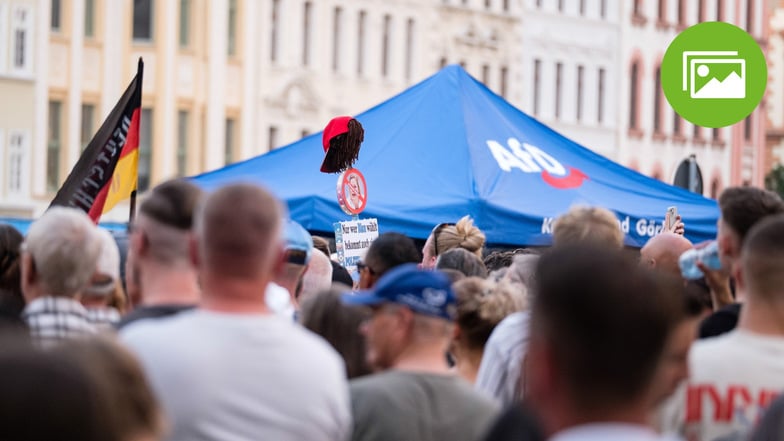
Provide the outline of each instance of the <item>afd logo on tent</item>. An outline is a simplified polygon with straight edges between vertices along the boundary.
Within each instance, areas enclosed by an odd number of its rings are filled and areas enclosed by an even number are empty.
[[[573,189],[581,186],[588,176],[578,169],[571,167],[566,168],[557,160],[537,147],[527,143],[522,143],[514,138],[508,138],[507,143],[508,148],[493,140],[486,140],[488,148],[502,170],[509,172],[516,168],[525,173],[536,173],[540,174],[544,182],[557,189]]]

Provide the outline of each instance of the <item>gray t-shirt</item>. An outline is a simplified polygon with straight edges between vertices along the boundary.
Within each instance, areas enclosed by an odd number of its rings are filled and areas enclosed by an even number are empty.
[[[121,339],[138,356],[161,403],[171,426],[170,441],[290,440],[343,441],[350,437],[351,423],[348,387],[343,360],[324,340],[292,322],[275,316],[231,314],[196,310],[181,313],[172,318],[140,321],[125,328],[120,332]]]
[[[468,383],[457,376],[398,371],[393,370],[350,381],[351,399],[355,425],[352,439],[356,441],[472,441],[482,439],[499,413],[499,406],[472,389]]]

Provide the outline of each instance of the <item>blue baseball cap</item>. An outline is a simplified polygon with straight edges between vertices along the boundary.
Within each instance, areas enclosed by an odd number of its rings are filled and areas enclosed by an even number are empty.
[[[416,313],[450,320],[454,320],[456,315],[456,298],[452,290],[450,280],[442,273],[438,271],[420,269],[416,264],[405,264],[397,267],[384,274],[372,289],[355,293],[347,292],[342,295],[343,303],[357,305],[377,305],[385,303],[392,303],[406,306]]]
[[[291,220],[286,220],[284,228],[284,245],[288,262],[301,265],[307,265],[310,259],[313,248],[313,243],[312,236],[298,222]]]

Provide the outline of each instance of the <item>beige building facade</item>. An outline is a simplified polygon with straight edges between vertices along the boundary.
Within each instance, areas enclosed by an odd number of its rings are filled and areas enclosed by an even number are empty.
[[[139,185],[142,190],[171,177],[194,175],[260,154],[320,131],[332,116],[358,113],[404,90],[447,64],[459,63],[497,92],[513,100],[521,100],[519,84],[519,14],[512,0],[343,0],[0,0],[0,33],[13,5],[28,4],[36,21],[29,31],[35,62],[24,69],[25,88],[18,87],[18,75],[6,75],[0,60],[0,93],[7,83],[25,106],[0,104],[0,128],[7,139],[14,123],[26,130],[25,149],[28,153],[19,169],[26,187],[18,193],[19,204],[13,206],[4,180],[0,189],[0,215],[36,216],[46,208],[87,144],[135,74],[139,56],[144,60],[143,104],[140,139]],[[120,206],[103,218],[121,220],[127,216],[127,207]],[[0,153],[13,152],[0,143]]]

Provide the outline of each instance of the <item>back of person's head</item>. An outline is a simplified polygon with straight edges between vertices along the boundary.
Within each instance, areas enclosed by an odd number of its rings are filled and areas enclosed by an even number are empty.
[[[669,232],[663,232],[648,240],[644,246],[640,250],[641,263],[657,270],[668,274],[672,276],[680,277],[681,273],[679,262],[679,257],[685,252],[693,248],[692,243],[687,239],[681,235]]]
[[[48,440],[52,439],[94,441],[124,441],[112,427],[107,417],[110,408],[116,404],[108,401],[95,380],[81,364],[48,351],[41,351],[15,340],[6,340],[9,336],[4,336],[0,351],[0,388],[2,395],[0,402],[0,439],[11,441]]]
[[[741,268],[742,274],[741,281],[747,288],[749,300],[772,302],[784,305],[784,215],[776,215],[764,219],[759,222],[749,231],[741,252]]]
[[[346,366],[348,379],[368,374],[371,370],[366,359],[366,351],[365,340],[359,331],[360,325],[369,317],[369,311],[360,307],[345,305],[341,300],[341,293],[351,288],[337,284],[330,289],[304,299],[301,305],[301,322],[304,327],[324,338],[343,358]]]
[[[573,410],[583,413],[617,411],[631,405],[648,406],[655,372],[670,333],[683,307],[681,294],[664,289],[655,276],[619,251],[600,246],[558,246],[541,257],[537,269],[537,293],[532,302],[532,321],[529,356],[548,357],[548,362],[536,361],[531,380],[531,398],[553,392],[542,388],[558,388]],[[550,372],[546,374],[537,371],[544,366],[549,366]],[[542,384],[540,374],[552,380]]]
[[[441,224],[433,230],[431,245],[433,247],[431,255],[439,256],[449,250],[456,248],[462,248],[474,254],[482,260],[483,254],[483,248],[485,244],[485,235],[479,228],[474,225],[473,220],[470,216],[464,216],[455,224]]]
[[[137,217],[134,223],[134,229],[140,230],[145,236],[146,251],[143,256],[151,258],[157,265],[173,266],[178,265],[189,265],[189,241],[194,222],[195,212],[203,197],[203,193],[201,189],[189,181],[182,179],[175,179],[160,184],[152,189],[140,204]]]
[[[101,242],[95,226],[85,213],[77,209],[57,206],[51,208],[30,226],[25,242],[25,250],[29,258],[25,265],[30,265],[25,277],[29,279],[31,274],[35,273],[35,281],[47,295],[74,297],[80,293],[88,284],[94,272],[101,248]],[[32,280],[24,280],[26,286]]]
[[[319,252],[315,252],[311,257],[306,270],[302,277],[301,286],[298,296],[298,300],[302,301],[307,298],[315,295],[330,288],[332,284],[332,273],[333,269],[331,261],[324,253]]]
[[[457,311],[456,324],[460,331],[459,342],[469,350],[483,349],[495,326],[508,315],[526,308],[526,302],[525,289],[520,286],[514,286],[507,281],[495,282],[476,277],[468,277],[453,284],[457,302]]]
[[[616,217],[611,211],[600,207],[574,207],[565,214],[557,218],[553,225],[553,245],[558,246],[583,244],[600,246],[617,249],[623,248],[624,236]]]
[[[521,254],[516,256],[515,257],[513,263],[506,272],[505,279],[513,283],[517,283],[525,286],[530,293],[535,287],[535,277],[536,269],[540,256],[537,254]]]
[[[163,430],[163,417],[151,387],[148,382],[141,366],[132,354],[115,342],[107,338],[93,338],[91,339],[68,342],[54,349],[54,353],[62,360],[73,362],[87,372],[100,389],[102,394],[111,405],[105,411],[105,421],[122,440],[139,440],[158,439]]]
[[[353,280],[348,270],[337,262],[332,260],[330,261],[332,268],[332,283],[340,283],[350,287],[354,286],[353,285]]]
[[[262,280],[266,281],[272,277],[275,265],[282,253],[281,232],[281,220],[284,214],[281,204],[267,190],[252,184],[231,184],[216,190],[207,197],[195,220],[195,236],[199,244],[200,262],[200,270],[228,278]]]
[[[523,248],[504,251],[495,251],[485,256],[483,262],[489,274],[500,269],[511,267],[515,256],[519,255],[534,254],[538,254],[535,249]]]
[[[84,291],[84,295],[89,296],[109,296],[114,292],[116,285],[120,280],[120,251],[111,233],[107,230],[98,227],[97,232],[101,242],[101,250],[94,274],[90,283]]]
[[[742,245],[747,234],[758,221],[767,216],[777,214],[784,213],[784,201],[774,192],[754,187],[731,187],[724,190],[719,197],[718,201],[721,214],[721,219],[723,223],[731,228]]]
[[[483,278],[487,277],[487,270],[482,260],[474,254],[463,248],[455,248],[445,252],[438,257],[436,265],[436,269],[442,270],[445,269],[454,269],[459,271],[468,277],[478,277]]]
[[[331,255],[329,244],[328,240],[322,237],[318,236],[312,236],[313,247],[323,253],[328,257],[332,256]]]
[[[19,315],[23,309],[25,304],[21,289],[20,248],[24,238],[22,234],[15,228],[8,224],[0,224],[0,309],[12,315]]]
[[[372,243],[365,256],[365,263],[375,276],[379,277],[395,267],[408,263],[418,263],[421,259],[419,252],[413,240],[403,234],[392,232],[380,234]]]

